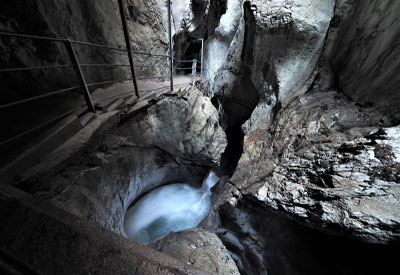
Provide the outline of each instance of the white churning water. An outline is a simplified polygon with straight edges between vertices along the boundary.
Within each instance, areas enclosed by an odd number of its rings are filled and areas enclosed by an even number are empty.
[[[211,194],[210,189],[218,182],[219,178],[212,170],[204,180],[201,188],[197,189],[185,184],[171,184],[158,188],[142,197],[133,207],[129,208],[125,216],[124,226],[125,232],[129,238],[145,245],[153,242],[163,237],[173,231],[175,232],[190,228],[196,227],[208,214],[210,210],[210,200]]]

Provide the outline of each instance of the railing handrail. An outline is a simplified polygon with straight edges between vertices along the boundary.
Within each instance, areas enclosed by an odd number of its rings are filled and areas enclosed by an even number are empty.
[[[202,62],[196,59],[186,60],[181,60],[176,58],[172,58],[175,60],[179,62],[186,63],[191,63],[195,61],[196,61],[196,62],[201,64]]]
[[[195,59],[191,60],[181,60],[173,57],[172,50],[171,21],[170,0],[168,1],[169,15],[169,50],[167,54],[163,53],[155,53],[133,50],[130,40],[122,0],[118,0],[122,25],[124,33],[126,48],[112,46],[76,40],[67,38],[52,37],[24,34],[0,30],[0,37],[5,36],[26,39],[42,40],[52,42],[63,43],[70,57],[71,64],[61,64],[14,68],[4,68],[0,69],[0,73],[6,73],[22,71],[49,69],[70,68],[74,68],[82,85],[62,89],[0,105],[0,109],[11,107],[44,98],[72,91],[72,90],[83,89],[87,107],[90,111],[95,112],[94,103],[91,98],[89,88],[97,85],[117,83],[129,80],[133,80],[136,96],[139,97],[134,68],[161,67],[170,68],[170,87],[172,92],[174,87],[173,80],[173,69],[179,69],[186,70],[190,68],[173,67],[173,61],[188,63],[192,62],[192,84],[194,84],[194,79],[197,74],[197,64],[202,64],[202,62]],[[129,64],[83,64],[79,62],[77,53],[74,47],[75,44],[124,52],[128,54]],[[87,83],[85,77],[82,67],[130,67],[132,78],[104,81],[101,82]],[[4,141],[0,141],[0,147],[22,137],[34,132],[83,107],[84,103],[78,107],[68,111]],[[169,59],[169,66],[159,65],[149,65],[143,64],[135,66],[132,58],[132,54],[144,55],[154,57],[165,57]],[[147,79],[168,78],[168,76],[153,76],[138,79]]]
[[[104,48],[108,49],[126,51],[125,49],[104,45],[74,40],[41,36],[16,33],[10,32],[0,31],[0,36],[10,36],[19,38],[34,39],[53,41],[63,43],[70,42],[70,43]],[[37,96],[0,105],[0,109],[2,109],[14,106],[25,103],[70,91],[81,88],[80,86],[77,86],[54,91],[44,94]],[[65,64],[61,65],[49,65],[43,66],[25,67],[4,69],[0,69],[0,73],[23,71],[46,69],[61,68],[69,68],[76,67],[76,65],[70,64]],[[131,66],[127,64],[109,64],[105,63],[103,64],[78,64],[83,67],[93,66],[126,67]],[[110,81],[106,81],[94,83],[87,84],[88,87],[104,84],[108,84],[132,80],[131,77],[127,79],[123,79]],[[161,57],[169,57],[169,55],[163,54],[154,54],[150,52],[132,51],[132,53],[142,55]],[[133,67],[139,68],[152,67],[163,67],[167,68],[170,66],[164,65],[165,66],[145,65],[137,65]],[[190,60],[184,60],[173,58],[175,61],[187,63],[193,62],[202,63],[196,59]],[[142,78],[139,79],[146,79],[167,78],[165,77],[152,76],[154,77]],[[175,69],[188,70],[193,68],[175,67]]]
[[[63,43],[64,42],[69,39],[65,38],[51,37],[23,34],[12,32],[0,31],[0,35],[16,37],[30,39],[44,40]],[[121,48],[107,45],[88,42],[71,39],[68,40],[70,41],[74,44],[97,47],[115,50],[120,51],[127,52],[126,48]],[[169,54],[155,53],[148,52],[133,50],[130,51],[135,54],[151,56],[160,57],[169,57]],[[192,61],[191,59],[190,62]]]

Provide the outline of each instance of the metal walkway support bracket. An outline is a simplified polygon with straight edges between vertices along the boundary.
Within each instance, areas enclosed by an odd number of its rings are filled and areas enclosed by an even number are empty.
[[[68,39],[64,41],[67,49],[70,54],[71,59],[78,75],[79,76],[82,87],[84,90],[84,96],[87,106],[89,110],[90,111],[94,113],[95,109],[92,102],[90,92],[87,85],[82,69],[75,51],[72,43],[70,39]]]
[[[172,40],[172,24],[171,19],[172,21],[171,8],[171,0],[168,0],[168,26],[169,46],[169,50],[170,68],[170,87],[171,93],[173,90],[173,85],[174,87],[173,80],[173,61]]]
[[[139,98],[139,93],[137,83],[134,66],[131,43],[128,29],[124,7],[122,0],[118,0],[119,7],[121,18],[124,34],[126,46],[128,54],[129,64],[130,62],[130,68],[132,76],[135,91],[135,95]]]

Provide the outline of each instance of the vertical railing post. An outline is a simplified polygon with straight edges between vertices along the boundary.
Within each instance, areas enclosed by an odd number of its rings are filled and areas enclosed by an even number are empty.
[[[136,77],[135,72],[133,59],[132,52],[131,43],[130,39],[129,32],[126,20],[125,11],[122,0],[118,0],[119,7],[120,13],[123,29],[126,47],[127,49],[129,62],[130,64],[130,68],[133,80],[134,87],[135,91],[135,95],[139,98],[139,94]]]
[[[192,86],[196,85],[195,84],[196,77],[197,71],[197,61],[195,58],[192,62]]]
[[[172,24],[171,19],[172,21],[171,8],[171,0],[168,0],[168,26],[169,46],[169,52],[170,70],[170,90],[173,91],[173,85],[174,87],[173,80],[173,61],[172,42]]]
[[[75,68],[81,83],[82,87],[84,90],[84,96],[87,106],[90,111],[94,113],[95,109],[92,102],[90,92],[87,85],[82,69],[75,51],[72,42],[68,38],[65,42],[66,47],[70,55],[71,60]]]
[[[203,76],[203,69],[204,59],[203,61],[204,53],[204,39],[200,39],[201,41],[201,56],[200,60],[201,64],[201,70],[200,74],[202,78]]]

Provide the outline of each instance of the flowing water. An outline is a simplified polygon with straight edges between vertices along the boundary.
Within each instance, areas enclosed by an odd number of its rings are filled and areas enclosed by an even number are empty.
[[[210,189],[218,182],[219,178],[212,170],[204,180],[201,188],[194,188],[186,184],[172,184],[158,188],[142,197],[133,207],[129,208],[126,214],[124,224],[125,233],[131,239],[146,245],[155,241],[163,237],[173,231],[175,232],[190,228],[194,228],[208,215],[211,205],[210,199],[211,195]]]

